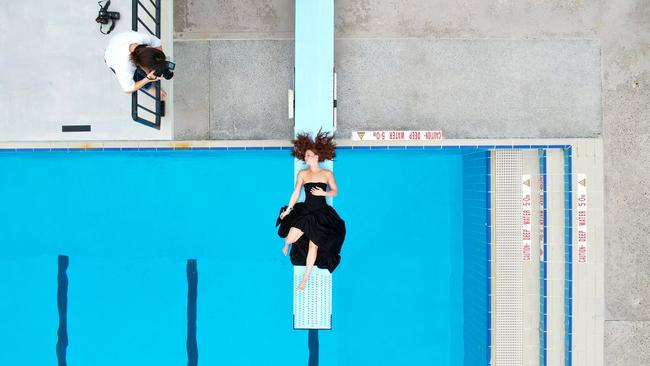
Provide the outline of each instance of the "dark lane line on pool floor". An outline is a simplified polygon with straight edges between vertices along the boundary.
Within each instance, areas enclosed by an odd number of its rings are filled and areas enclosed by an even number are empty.
[[[197,329],[196,325],[197,317],[197,288],[198,278],[197,261],[194,259],[187,260],[186,272],[187,270],[188,291],[187,314],[188,319],[186,349],[187,347],[188,366],[198,366],[198,348],[196,335]]]
[[[67,366],[66,355],[66,349],[68,345],[67,322],[67,303],[68,283],[67,270],[69,262],[69,257],[64,255],[58,255],[58,262],[57,287],[57,304],[59,319],[59,325],[57,333],[58,338],[56,346],[56,351],[58,363],[59,366]]]

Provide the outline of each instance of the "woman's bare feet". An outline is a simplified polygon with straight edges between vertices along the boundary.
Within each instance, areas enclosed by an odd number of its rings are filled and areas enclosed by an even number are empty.
[[[298,286],[297,288],[302,291],[304,290],[308,281],[308,277],[307,276],[303,276],[303,278],[301,282]]]
[[[285,244],[285,245],[282,250],[284,256],[287,256],[289,248],[289,244]]]

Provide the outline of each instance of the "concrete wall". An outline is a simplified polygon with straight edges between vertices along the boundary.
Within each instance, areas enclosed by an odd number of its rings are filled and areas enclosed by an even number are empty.
[[[563,40],[452,40],[408,39],[345,39],[338,40],[336,47],[338,86],[338,137],[349,138],[354,130],[421,129],[442,130],[445,138],[551,137],[593,137],[599,135],[601,128],[600,56],[598,43],[593,41]]]

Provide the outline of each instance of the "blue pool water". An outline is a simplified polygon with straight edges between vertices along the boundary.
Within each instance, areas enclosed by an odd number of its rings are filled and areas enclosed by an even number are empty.
[[[280,206],[287,203],[293,184],[293,161],[286,151],[227,151],[21,152],[0,154],[0,221],[1,225],[0,288],[4,298],[0,302],[0,365],[54,365],[57,361],[57,255],[68,255],[67,332],[69,343],[65,357],[69,365],[187,365],[188,303],[187,260],[196,259],[198,274],[196,335],[199,365],[306,365],[309,357],[306,331],[292,330],[292,269],[273,226]],[[340,266],[334,274],[333,330],[318,332],[320,365],[486,365],[489,340],[488,324],[486,152],[482,150],[340,150],[334,168],[340,192],[333,202],[348,229]]]

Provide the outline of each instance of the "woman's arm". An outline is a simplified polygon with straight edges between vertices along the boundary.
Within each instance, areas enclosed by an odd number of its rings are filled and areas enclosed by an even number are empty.
[[[144,33],[140,33],[141,37],[140,44],[145,44],[151,47],[158,48],[162,50],[162,44],[161,40],[157,37],[151,34]]]
[[[151,81],[146,78],[142,79],[142,80],[135,82],[133,89],[127,92],[128,93],[130,94],[136,92]]]
[[[329,191],[325,192],[325,196],[335,197],[336,196],[338,192],[338,188],[335,180],[334,175],[330,170],[327,175],[328,179]]]
[[[128,93],[132,93],[136,92],[147,84],[151,82],[153,82],[161,80],[162,76],[158,77],[157,78],[154,74],[155,71],[151,71],[145,78],[136,82],[135,82],[134,86],[132,90],[127,92]],[[153,78],[154,79],[149,79],[149,78]]]
[[[296,179],[296,183],[288,204],[288,210],[291,210],[297,201],[300,195],[300,190],[303,184],[303,176],[302,172],[299,172]]]

